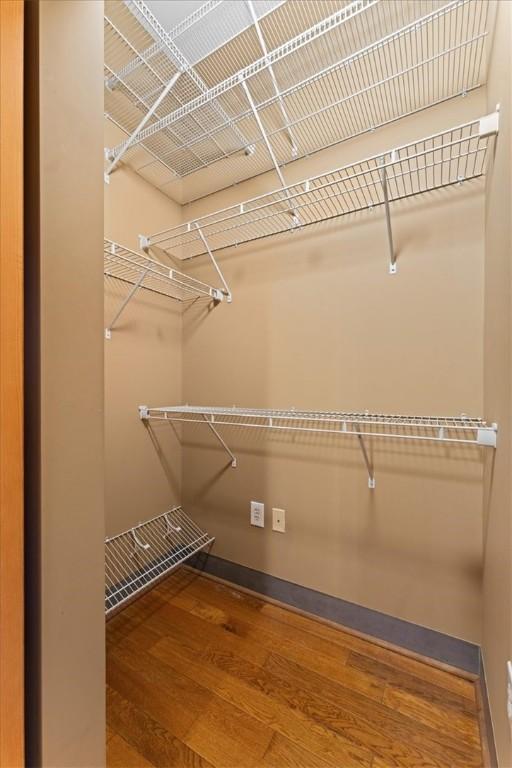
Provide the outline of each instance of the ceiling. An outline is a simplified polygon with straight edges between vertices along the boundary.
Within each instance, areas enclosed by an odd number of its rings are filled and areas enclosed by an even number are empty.
[[[301,0],[210,0],[206,3],[157,0],[105,0],[105,113],[123,131],[119,145],[110,148],[109,171],[125,162],[175,201],[184,203],[274,168],[277,186],[284,186],[285,165],[306,155],[482,85],[486,78],[488,41],[493,25],[495,3],[484,0]]]

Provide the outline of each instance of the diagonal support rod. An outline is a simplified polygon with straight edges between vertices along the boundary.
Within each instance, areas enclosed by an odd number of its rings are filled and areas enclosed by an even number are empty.
[[[287,113],[285,103],[278,84],[272,64],[269,61],[268,68],[269,74],[271,78],[275,93],[278,98],[278,102],[285,125],[291,146],[291,153],[293,158],[297,158],[298,149],[292,129],[290,125],[290,120]],[[258,18],[252,0],[246,0],[252,19],[255,30],[257,34],[260,46],[265,57],[268,57],[268,51]]]
[[[276,172],[280,180],[282,187],[286,187],[286,183],[284,177],[280,168],[266,132],[249,89],[245,80],[241,79],[240,82],[244,91],[263,139],[270,157],[274,166]]]
[[[397,269],[395,252],[394,248],[390,212],[387,172],[385,165],[385,160],[384,156],[381,160],[382,169],[381,176],[381,180],[383,191],[387,229],[388,243],[390,255],[389,274],[396,274]],[[394,162],[396,158],[396,153],[394,150],[391,154],[391,161]]]
[[[370,460],[366,447],[364,440],[361,434],[358,434],[357,436],[368,474],[368,486],[371,490],[375,488],[375,480],[374,473],[373,464]]]
[[[231,303],[232,299],[232,295],[229,287],[217,262],[199,225],[200,224],[195,224],[197,230],[204,245],[209,255],[213,265],[220,279],[224,289],[223,292],[227,299],[227,303]]]
[[[140,277],[122,303],[120,307],[109,325],[105,330],[105,339],[111,339],[111,332],[115,324],[131,299],[141,286],[149,270],[149,268],[142,273]]]
[[[240,81],[263,139],[276,172],[278,176],[287,198],[291,197],[288,189],[282,172],[274,152],[262,121],[247,84],[244,80]],[[299,226],[301,222],[297,213],[293,202],[291,202],[289,211],[292,221],[292,227]]]
[[[105,178],[108,178],[122,157],[135,140],[148,121],[153,115],[172,88],[181,74],[179,70],[173,76],[149,110],[145,114],[134,131],[126,141],[117,155],[113,159],[105,173]]]
[[[171,60],[181,71],[187,73],[202,94],[208,91],[208,87],[192,65],[175,43],[170,35],[160,23],[143,0],[124,0],[125,5],[130,9],[135,8],[138,16],[144,27],[156,42],[161,41]],[[232,120],[218,101],[214,100],[211,107],[227,122],[239,140],[242,148],[247,145],[247,140],[240,130]],[[213,141],[221,148],[214,137]],[[197,119],[198,125],[202,125]]]
[[[237,460],[235,456],[229,448],[224,440],[217,430],[210,421],[205,414],[202,414],[203,419],[212,431],[225,450],[231,458],[231,466],[235,469],[237,466]]]

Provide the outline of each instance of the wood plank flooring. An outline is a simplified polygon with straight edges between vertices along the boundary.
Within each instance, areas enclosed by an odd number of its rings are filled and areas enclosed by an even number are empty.
[[[110,768],[257,768],[388,768],[395,765],[410,768],[477,768],[483,765],[475,689],[472,682],[314,620],[182,569],[113,618],[107,625],[108,662],[107,667],[107,763]]]

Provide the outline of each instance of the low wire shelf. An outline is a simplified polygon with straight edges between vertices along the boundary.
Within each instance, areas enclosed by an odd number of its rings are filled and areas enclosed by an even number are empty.
[[[195,554],[208,547],[214,542],[214,538],[204,531],[178,506],[144,523],[140,523],[129,530],[105,540],[105,611],[107,618],[111,616],[135,598],[150,588]]]

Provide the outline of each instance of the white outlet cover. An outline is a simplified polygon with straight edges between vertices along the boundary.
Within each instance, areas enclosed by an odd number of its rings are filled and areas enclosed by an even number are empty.
[[[285,510],[280,508],[272,508],[272,529],[275,531],[285,533]]]
[[[264,527],[264,504],[260,502],[251,501],[250,511],[250,519],[251,525],[258,527]]]

